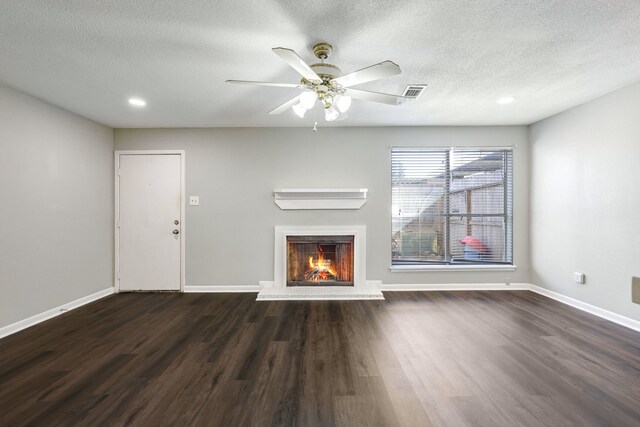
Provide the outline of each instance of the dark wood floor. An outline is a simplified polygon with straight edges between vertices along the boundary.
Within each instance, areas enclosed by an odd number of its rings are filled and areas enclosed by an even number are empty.
[[[527,291],[503,292],[407,292],[385,293],[386,301],[255,302],[255,294],[117,294],[0,340],[0,425],[142,425],[205,426],[274,425],[332,426],[383,425],[583,426],[587,425],[640,426],[640,334]]]

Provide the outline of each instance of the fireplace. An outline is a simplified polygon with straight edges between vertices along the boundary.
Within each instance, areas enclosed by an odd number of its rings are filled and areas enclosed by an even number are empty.
[[[286,236],[287,258],[286,286],[354,286],[354,235],[331,235],[327,236],[317,235]]]
[[[256,300],[319,300],[384,299],[382,293],[376,284],[368,284],[366,278],[366,227],[361,225],[339,226],[275,226],[274,245],[274,281],[260,281],[261,288]]]

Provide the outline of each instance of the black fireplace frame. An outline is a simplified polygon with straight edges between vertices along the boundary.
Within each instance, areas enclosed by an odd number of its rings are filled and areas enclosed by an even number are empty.
[[[331,235],[290,235],[286,236],[286,257],[287,263],[285,271],[285,285],[288,287],[316,287],[320,286],[343,287],[352,287],[356,284],[354,283],[355,271],[355,235]],[[350,264],[350,276],[352,280],[348,281],[340,280],[322,280],[317,282],[313,282],[308,280],[289,280],[290,243],[311,243],[319,245],[349,244],[351,249]]]

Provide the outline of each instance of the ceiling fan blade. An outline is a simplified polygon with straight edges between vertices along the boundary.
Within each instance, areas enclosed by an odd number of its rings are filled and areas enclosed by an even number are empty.
[[[227,83],[240,84],[253,85],[268,86],[275,87],[298,88],[302,86],[298,84],[280,83],[264,82],[258,81],[254,81],[234,80],[226,80]]]
[[[321,79],[299,56],[296,52],[290,49],[278,47],[271,50],[275,53],[286,62],[300,74],[305,78],[311,81],[321,81]]]
[[[364,83],[399,74],[401,73],[400,67],[391,61],[385,61],[380,63],[379,63],[332,80],[332,82],[337,83],[343,87],[348,87],[359,84]]]
[[[406,102],[412,98],[401,96],[388,94],[368,91],[348,88],[344,94],[356,99],[377,102],[392,105],[400,105]]]
[[[294,105],[299,102],[299,96],[297,96],[292,99],[284,103],[268,112],[268,114],[279,114],[285,111],[290,108]]]

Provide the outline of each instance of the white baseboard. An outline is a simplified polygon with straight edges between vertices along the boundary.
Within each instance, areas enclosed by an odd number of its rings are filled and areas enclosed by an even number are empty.
[[[207,286],[184,286],[184,293],[219,293],[252,292],[258,292],[262,289],[260,285],[211,285]]]
[[[0,328],[0,338],[2,338],[52,318],[64,313],[102,298],[112,294],[116,291],[111,287],[75,300],[38,314],[14,323],[4,327]]]
[[[634,330],[640,332],[640,321],[635,320],[578,300],[536,285],[531,284],[529,289],[534,292],[573,307],[618,324]]]
[[[461,291],[484,290],[529,290],[531,286],[527,283],[512,283],[508,285],[505,283],[451,283],[447,284],[383,284],[379,286],[382,291]]]

